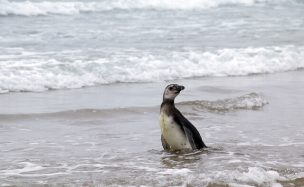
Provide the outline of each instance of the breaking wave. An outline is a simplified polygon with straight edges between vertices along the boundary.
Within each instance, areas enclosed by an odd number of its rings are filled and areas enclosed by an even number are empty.
[[[28,16],[46,15],[53,14],[73,15],[85,12],[97,12],[118,9],[124,10],[139,9],[181,10],[204,9],[213,8],[221,6],[230,5],[234,5],[251,6],[257,4],[274,3],[274,2],[270,0],[192,0],[188,1],[182,0],[148,0],[150,1],[142,0],[114,0],[92,1],[88,1],[84,2],[80,1],[18,1],[0,0],[0,15],[5,16],[9,15]],[[301,3],[296,0],[280,0],[275,2],[276,3]]]
[[[180,106],[185,107],[190,107],[192,111],[193,109],[194,111],[201,110],[206,110],[218,112],[225,112],[229,111],[242,109],[247,110],[254,110],[262,108],[264,105],[268,104],[268,102],[263,96],[256,93],[251,93],[239,97],[221,100],[213,101],[206,101],[202,100],[196,101],[188,101],[179,103]]]
[[[120,82],[155,82],[185,78],[208,76],[244,76],[254,74],[271,73],[295,70],[304,68],[304,47],[286,47],[251,48],[231,49],[222,49],[214,51],[203,51],[193,50],[157,53],[157,55],[150,52],[140,51],[126,51],[114,52],[110,54],[106,53],[98,52],[100,56],[92,57],[84,52],[79,53],[75,52],[62,52],[62,54],[51,54],[53,53],[42,54],[31,52],[20,52],[9,55],[0,55],[1,66],[0,67],[0,93],[22,91],[43,91],[57,89],[78,88],[103,84],[108,84]]]

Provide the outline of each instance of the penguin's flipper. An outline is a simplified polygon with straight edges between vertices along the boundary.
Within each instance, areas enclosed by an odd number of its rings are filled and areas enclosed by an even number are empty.
[[[183,125],[183,129],[188,140],[192,148],[192,149],[196,149],[207,148],[207,147],[202,140],[202,139],[197,129],[187,120],[183,123],[187,125]]]
[[[207,148],[207,147],[204,143],[201,137],[199,132],[198,131],[190,121],[189,121],[176,109],[174,118],[177,123],[180,124],[180,125],[184,132],[192,148],[192,149],[196,149]]]
[[[197,149],[197,147],[193,138],[193,134],[192,133],[187,127],[183,126],[183,129],[188,140],[192,148],[193,149]]]

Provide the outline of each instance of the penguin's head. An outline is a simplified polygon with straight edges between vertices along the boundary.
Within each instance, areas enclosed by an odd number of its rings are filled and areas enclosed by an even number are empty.
[[[176,96],[180,93],[180,91],[185,89],[185,87],[181,85],[175,84],[172,84],[168,85],[165,89],[163,96],[163,99],[167,99],[174,100]]]

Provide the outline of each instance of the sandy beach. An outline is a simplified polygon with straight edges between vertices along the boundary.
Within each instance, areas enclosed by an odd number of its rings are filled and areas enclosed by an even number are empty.
[[[0,95],[0,102],[7,106],[0,111],[0,137],[1,157],[0,180],[2,186],[126,186],[226,186],[239,186],[243,185],[260,186],[303,186],[304,176],[303,150],[304,146],[303,129],[304,91],[304,75],[302,70],[290,72],[239,77],[197,78],[174,81],[187,87],[177,99],[179,109],[195,124],[209,148],[205,151],[183,154],[176,154],[164,152],[161,146],[158,120],[159,108],[163,89],[167,82],[158,83],[110,85],[36,93],[9,93]]]

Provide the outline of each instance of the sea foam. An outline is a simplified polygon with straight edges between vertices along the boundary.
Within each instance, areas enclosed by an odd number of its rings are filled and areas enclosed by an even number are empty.
[[[13,53],[9,55],[0,55],[0,93],[12,91],[43,91],[51,89],[80,88],[80,87],[121,82],[155,82],[185,78],[208,76],[244,76],[254,74],[271,73],[295,70],[304,68],[304,47],[284,46],[286,47],[248,48],[228,48],[211,51],[202,51],[195,49],[190,49],[182,51],[177,51],[157,53],[146,51],[137,50],[129,51],[117,51],[109,53],[102,51],[98,52],[99,56],[91,57],[89,52],[74,52],[68,51],[59,53],[48,53],[44,54],[27,51]]]
[[[257,4],[274,3],[273,1],[269,0],[201,0],[187,0],[189,1],[181,0],[148,0],[150,1],[142,0],[115,0],[93,1],[85,1],[87,2],[79,1],[16,1],[0,0],[0,15],[5,16],[9,15],[30,16],[58,14],[71,15],[86,12],[96,12],[112,10],[119,9],[123,10],[138,9],[171,10],[181,10],[204,9],[213,8],[228,5],[232,5],[251,6]],[[278,3],[296,3],[296,0],[280,0],[275,2]]]
[[[71,2],[60,2],[44,1],[40,2],[24,1],[13,2],[6,0],[0,0],[0,15],[5,16],[9,15],[28,16],[46,15],[51,14],[60,14],[69,15],[78,14],[82,12],[88,12],[95,11],[96,9],[96,3]]]
[[[252,93],[241,96],[233,98],[214,101],[206,101],[202,100],[196,101],[186,101],[179,103],[178,104],[185,107],[190,106],[193,110],[197,111],[202,110],[207,110],[215,112],[226,112],[235,110],[239,110],[243,109],[248,110],[256,110],[261,108],[265,105],[269,103],[268,102],[263,96],[256,93]]]
[[[242,172],[238,171],[234,171],[229,173],[226,171],[218,173],[216,177],[219,178],[224,181],[231,181],[228,186],[239,187],[263,186],[279,187],[283,186],[276,181],[280,180],[284,180],[286,179],[282,176],[276,171],[271,170],[267,170],[263,168],[257,167],[249,167],[247,171]]]

